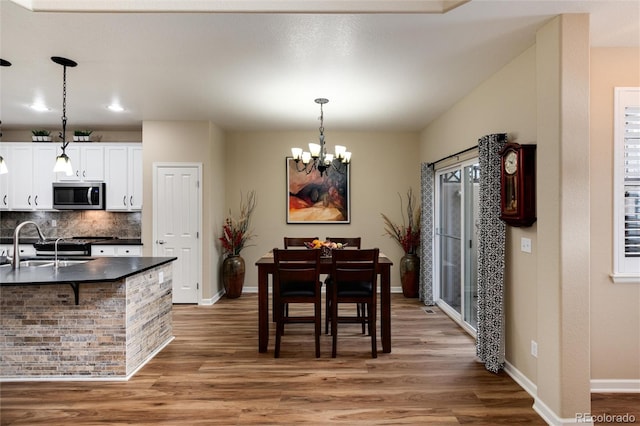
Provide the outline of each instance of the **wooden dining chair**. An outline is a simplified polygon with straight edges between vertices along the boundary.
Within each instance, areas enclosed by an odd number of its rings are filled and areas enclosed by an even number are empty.
[[[324,321],[324,330],[325,334],[329,334],[329,325],[331,322],[331,301],[328,294],[331,292],[331,275],[329,275],[324,279],[326,297]],[[327,237],[327,241],[331,241],[337,243],[346,244],[346,247],[355,248],[357,249],[361,248],[362,241],[362,237]],[[358,304],[356,307],[356,311],[359,317],[361,315],[361,311],[365,309],[364,304]],[[365,324],[362,322],[362,334],[365,334]]]
[[[330,296],[331,302],[332,357],[336,357],[337,351],[338,323],[368,323],[371,340],[371,351],[373,359],[377,357],[376,321],[377,309],[377,272],[379,253],[379,248],[372,249],[348,250],[332,250],[332,270],[331,274],[333,282]],[[366,308],[361,316],[343,316],[339,314],[339,306],[343,303],[365,304]]]
[[[329,334],[329,325],[331,321],[331,312],[330,299],[329,295],[331,291],[332,280],[331,275],[328,275],[324,282],[326,287],[325,319],[325,334]],[[350,248],[361,249],[361,237],[326,237],[326,240],[338,243],[346,244],[346,247]],[[361,312],[364,308],[364,305],[358,303],[357,308],[357,315],[361,317]],[[365,334],[365,325],[363,321],[362,328],[362,333]]]
[[[305,247],[305,243],[310,243],[314,240],[320,239],[317,237],[284,237],[284,248],[287,249],[293,247]]]
[[[320,250],[279,249],[273,248],[274,262],[273,295],[276,320],[276,339],[274,355],[277,359],[280,355],[281,338],[284,332],[284,323],[314,323],[315,332],[315,357],[320,357],[321,316],[322,312],[320,272]],[[290,304],[314,304],[314,312],[313,316],[305,315],[292,316],[285,312],[285,307]]]
[[[320,239],[317,237],[284,237],[283,242],[284,240],[284,248],[287,249],[294,247],[295,248],[306,247],[305,243],[310,243],[314,240]],[[288,305],[285,305],[284,313],[286,317],[288,314]]]

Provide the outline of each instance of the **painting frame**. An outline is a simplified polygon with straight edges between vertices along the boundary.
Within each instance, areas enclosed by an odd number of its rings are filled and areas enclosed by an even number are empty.
[[[350,224],[351,220],[350,197],[350,166],[337,161],[322,174],[315,168],[308,173],[312,166],[307,166],[306,170],[300,171],[303,167],[302,162],[296,163],[293,157],[285,157],[286,181],[286,218],[287,224]]]

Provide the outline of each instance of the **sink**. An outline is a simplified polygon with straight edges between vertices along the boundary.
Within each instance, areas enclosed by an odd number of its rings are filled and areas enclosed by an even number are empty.
[[[20,267],[55,267],[55,261],[51,259],[30,259],[26,260],[20,261]],[[63,260],[58,260],[58,267],[66,267],[89,262],[94,259],[76,259],[72,260],[67,259]],[[0,268],[11,267],[11,264],[2,264]]]

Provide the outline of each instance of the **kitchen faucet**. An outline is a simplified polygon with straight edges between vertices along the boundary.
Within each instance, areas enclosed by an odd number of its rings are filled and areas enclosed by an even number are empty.
[[[54,263],[56,270],[59,266],[58,255],[58,245],[59,241],[65,239],[62,237],[55,239],[54,248]]]
[[[39,237],[41,241],[45,241],[46,239],[44,235],[39,227],[35,222],[31,221],[24,221],[18,225],[15,229],[13,239],[13,248],[12,269],[20,269],[19,239],[19,234],[21,229],[26,225],[31,224],[36,227]]]

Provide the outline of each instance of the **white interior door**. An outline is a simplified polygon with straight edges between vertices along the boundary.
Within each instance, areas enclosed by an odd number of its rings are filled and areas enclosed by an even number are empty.
[[[201,297],[200,282],[202,265],[201,258],[201,246],[199,237],[201,226],[201,195],[200,191],[201,165],[164,164],[154,164],[154,256],[175,256],[173,275],[173,303],[198,303]]]

